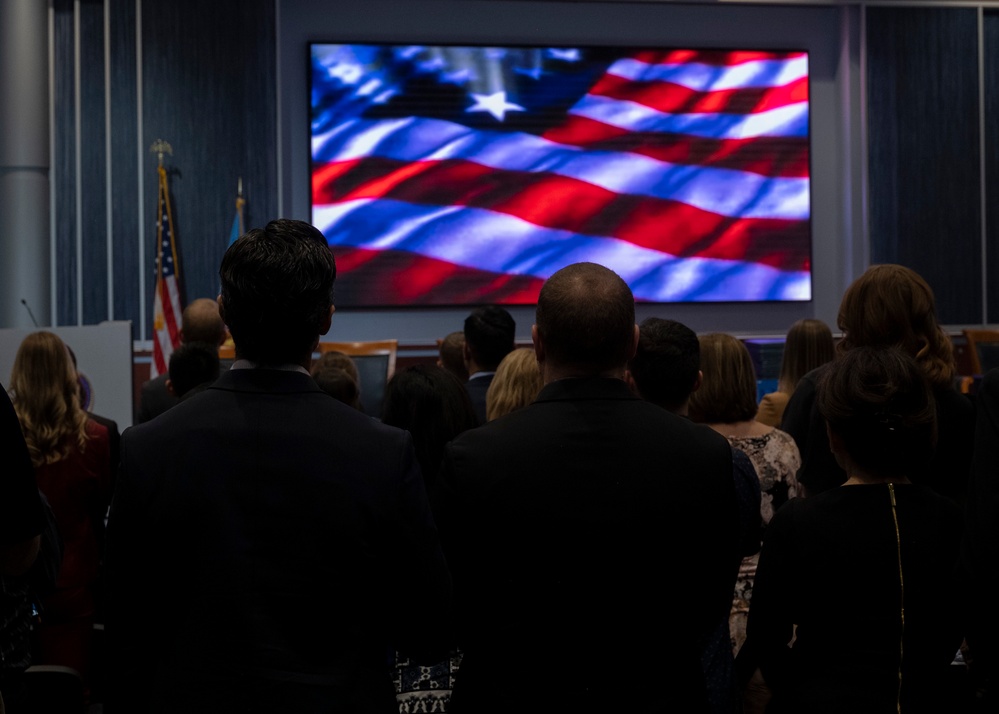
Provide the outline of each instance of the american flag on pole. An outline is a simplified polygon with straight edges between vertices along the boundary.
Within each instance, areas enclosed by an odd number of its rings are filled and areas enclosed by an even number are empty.
[[[151,367],[151,378],[166,373],[168,368],[169,358],[175,348],[179,345],[182,308],[180,303],[179,278],[179,267],[173,229],[166,170],[163,166],[159,166],[157,241],[158,248],[157,259],[157,274],[153,307],[153,361]]]
[[[501,303],[534,303],[543,281],[562,266],[587,259],[613,268],[630,284],[637,300],[652,302],[806,300],[811,298],[808,61],[806,52],[647,50],[612,48],[490,48],[363,45],[312,45],[312,218],[333,247],[338,259],[338,302],[343,305]]]

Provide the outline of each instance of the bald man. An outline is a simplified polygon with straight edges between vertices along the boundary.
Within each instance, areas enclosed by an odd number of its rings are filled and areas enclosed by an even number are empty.
[[[220,315],[217,301],[207,298],[200,298],[191,302],[183,311],[180,338],[181,343],[202,343],[218,346],[224,342],[227,336],[225,325]],[[167,389],[168,374],[164,373],[155,378],[144,383],[142,387],[139,411],[135,422],[140,423],[149,421],[178,403],[180,399]]]
[[[459,436],[446,448],[437,516],[458,601],[459,642],[465,654],[448,711],[454,714],[505,712],[591,712],[708,711],[707,689],[700,661],[700,643],[729,611],[739,544],[731,447],[719,434],[633,396],[623,378],[638,341],[632,292],[620,277],[605,267],[581,262],[556,272],[541,289],[532,339],[545,385],[532,405]]]

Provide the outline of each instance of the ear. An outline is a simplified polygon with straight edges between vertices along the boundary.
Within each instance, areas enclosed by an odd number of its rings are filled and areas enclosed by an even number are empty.
[[[224,304],[223,299],[221,294],[218,294],[216,301],[219,308],[219,312],[220,316],[225,324],[228,325],[226,318]]]
[[[830,449],[838,465],[847,472],[847,465],[848,457],[842,436],[834,431],[832,429],[828,423],[826,423],[826,431]]]
[[[331,304],[329,311],[319,325],[319,335],[326,335],[331,328],[333,314],[335,311],[335,306]]]
[[[541,365],[545,360],[545,350],[544,345],[536,324],[533,324],[531,331],[531,335],[537,362]]]
[[[470,362],[472,358],[471,350],[466,340],[465,342],[462,343],[462,352],[463,360],[467,366]]]
[[[169,394],[173,396],[177,396],[173,386],[172,382],[169,378],[165,384],[166,389]]]
[[[639,326],[635,323],[633,333],[632,342],[629,348],[628,357],[629,362],[634,356],[637,352],[637,348],[639,343],[640,333]]]
[[[691,389],[691,394],[699,390],[702,385],[703,379],[703,372],[699,369],[697,376]]]

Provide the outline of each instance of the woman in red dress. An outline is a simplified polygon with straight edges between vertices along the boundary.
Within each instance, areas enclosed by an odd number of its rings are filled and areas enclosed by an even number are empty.
[[[77,375],[66,346],[58,336],[49,332],[35,332],[25,337],[16,354],[10,382],[11,397],[25,436],[39,487],[50,503],[63,541],[63,559],[55,590],[42,600],[42,624],[38,632],[39,655],[35,664],[57,664],[75,668],[86,679],[89,672],[103,521],[109,499],[111,469],[108,430],[88,418],[80,405]]]

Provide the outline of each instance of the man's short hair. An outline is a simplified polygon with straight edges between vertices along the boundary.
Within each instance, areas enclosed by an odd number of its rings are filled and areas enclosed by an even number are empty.
[[[265,228],[251,230],[232,244],[226,252],[220,268],[222,309],[239,357],[263,364],[273,365],[298,362],[312,350],[331,307],[336,270],[334,258],[322,233],[304,221],[282,219],[270,222]]]
[[[514,320],[508,311],[498,306],[485,306],[477,309],[464,321],[464,335],[466,344],[475,362],[485,370],[494,371],[505,356],[514,349],[516,325]]]
[[[217,301],[207,298],[200,298],[193,301],[183,309],[181,332],[183,342],[198,342],[217,345],[222,343],[225,337],[226,326],[220,315]]]
[[[545,346],[546,358],[559,365],[596,373],[625,366],[631,356],[634,336],[634,299],[630,288],[617,274],[605,267],[592,263],[577,263],[559,270],[546,281],[540,292],[536,315],[537,330]]]
[[[320,389],[336,399],[358,410],[363,410],[360,400],[360,377],[355,363],[347,354],[337,351],[323,353],[319,359],[313,362],[310,372]]]
[[[641,322],[637,352],[628,365],[641,397],[671,411],[676,411],[686,402],[695,386],[700,368],[700,350],[697,335],[685,325],[674,320],[652,317]]]
[[[463,356],[465,341],[464,332],[457,331],[449,334],[439,342],[439,356],[441,366],[459,378],[462,382],[467,381],[469,375]]]
[[[220,363],[217,344],[197,342],[184,342],[175,349],[170,356],[168,373],[172,389],[176,397],[181,397],[193,389],[205,383],[212,383],[218,379],[220,370]]]

